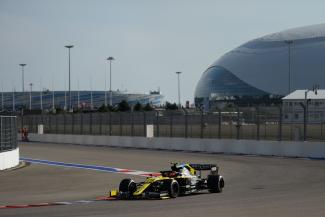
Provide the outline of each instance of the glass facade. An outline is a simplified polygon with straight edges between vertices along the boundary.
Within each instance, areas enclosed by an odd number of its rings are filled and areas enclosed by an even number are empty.
[[[112,95],[112,99],[113,105],[117,104],[123,100],[126,100],[130,105],[134,105],[138,102],[145,105],[145,104],[149,103],[154,105],[158,105],[162,104],[163,96],[159,94],[131,94],[123,92],[117,91],[113,91]],[[15,110],[19,110],[24,107],[29,109],[30,99],[30,92],[3,92],[3,106],[2,104],[2,100],[0,100],[0,111],[3,107],[5,110],[10,111],[14,108]],[[93,105],[96,109],[105,103],[105,91],[79,91],[79,102],[81,107],[90,107],[91,101],[91,96],[92,94]],[[48,90],[41,93],[37,91],[33,91],[31,95],[31,103],[32,109],[40,109],[42,104],[43,109],[51,109],[53,106],[53,92]],[[68,97],[69,93],[64,91],[54,91],[54,101],[55,107],[60,108],[64,108],[66,103],[68,104],[69,99]],[[71,91],[71,103],[74,108],[78,107],[78,91]],[[109,92],[107,90],[106,98],[108,104],[109,101]]]
[[[195,100],[196,104],[201,103],[208,98],[209,101],[214,100],[221,100],[233,97],[237,97],[250,96],[255,97],[268,95],[269,94],[252,86],[246,83],[233,74],[229,71],[223,67],[219,66],[212,66],[205,71],[202,76],[197,85],[195,93]]]

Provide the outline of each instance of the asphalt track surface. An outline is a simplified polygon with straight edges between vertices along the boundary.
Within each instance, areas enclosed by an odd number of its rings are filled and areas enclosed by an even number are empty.
[[[223,192],[219,194],[202,193],[194,195],[164,200],[114,201],[102,201],[85,204],[12,209],[0,209],[0,216],[98,216],[130,217],[165,216],[177,217],[202,216],[248,216],[283,216],[287,217],[306,216],[325,217],[325,161],[311,160],[248,156],[240,156],[164,151],[127,149],[56,144],[24,143],[20,145],[21,156],[30,158],[73,163],[97,165],[155,172],[169,167],[169,162],[216,163],[221,167],[220,173],[225,177],[226,186]],[[12,171],[0,172],[0,205],[41,203],[46,202],[89,200],[106,195],[109,189],[118,187],[119,181],[129,175],[96,171],[74,168],[69,168],[35,164]],[[138,176],[130,176],[138,181],[145,179]]]

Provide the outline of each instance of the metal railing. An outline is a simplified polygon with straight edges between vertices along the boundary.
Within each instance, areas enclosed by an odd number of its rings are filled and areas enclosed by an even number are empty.
[[[17,126],[17,118],[14,116],[0,116],[0,152],[5,151],[16,149],[18,145],[17,136],[18,129]]]
[[[206,113],[198,111],[189,111],[185,110],[171,111],[129,112],[86,113],[77,113],[73,114],[69,113],[52,115],[48,114],[40,115],[30,115],[19,117],[18,123],[20,127],[25,126],[33,133],[37,133],[37,125],[42,124],[44,127],[44,133],[61,134],[77,134],[100,135],[125,136],[146,136],[146,125],[154,125],[154,137],[161,137],[207,138],[234,139],[273,140],[304,140],[303,123],[289,123],[282,120],[282,111],[280,107],[251,107],[249,108],[235,108],[222,110],[212,113]],[[308,124],[307,140],[321,141],[325,141],[325,122]]]

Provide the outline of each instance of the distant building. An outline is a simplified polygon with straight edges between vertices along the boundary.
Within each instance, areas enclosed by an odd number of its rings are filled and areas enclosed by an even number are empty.
[[[305,105],[305,94],[306,90],[297,90],[282,98],[283,102],[283,121],[287,123],[303,123],[304,119],[304,114],[303,105]],[[316,95],[313,91],[308,91],[307,95],[308,107],[308,123],[320,123],[325,122],[325,89],[321,90],[318,90]]]
[[[46,90],[41,92],[39,91],[33,91],[31,95],[31,104],[32,110],[41,110],[41,104],[44,110],[51,109],[53,108],[53,100],[54,102],[54,107],[63,109],[68,107],[69,103],[69,91],[54,91]],[[130,105],[134,105],[139,102],[144,105],[148,103],[154,106],[158,106],[162,104],[163,97],[159,91],[153,92],[149,94],[143,94],[127,93],[120,91],[112,91],[112,102],[113,106],[119,103],[123,100],[127,101]],[[82,108],[91,109],[91,100],[92,98],[93,108],[98,108],[105,103],[105,91],[71,91],[71,104],[73,108]],[[3,99],[0,99],[0,111],[2,108],[6,111],[19,110],[24,107],[29,110],[30,102],[30,92],[4,92],[2,96],[0,93],[0,98],[3,97]],[[106,93],[106,103],[109,104],[109,90]],[[3,105],[1,104],[3,101]]]
[[[197,107],[208,106],[211,111],[219,101],[229,101],[243,99],[249,102],[260,102],[261,100],[278,99],[297,89],[306,89],[316,83],[324,87],[325,83],[325,63],[324,59],[325,53],[325,24],[319,24],[291,29],[267,35],[247,42],[223,55],[205,70],[197,84],[195,92],[195,103]]]

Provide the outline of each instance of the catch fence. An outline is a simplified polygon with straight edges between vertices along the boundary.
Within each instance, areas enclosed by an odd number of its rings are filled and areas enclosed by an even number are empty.
[[[17,118],[14,116],[0,116],[0,152],[16,149],[18,144],[17,139],[17,130],[18,132],[17,123]]]
[[[249,108],[238,108],[222,110],[211,113],[206,113],[199,111],[190,111],[186,110],[168,111],[132,112],[83,113],[50,114],[36,115],[28,115],[18,118],[19,127],[25,126],[33,133],[37,133],[38,125],[43,125],[44,129],[44,133],[57,134],[77,134],[100,135],[123,136],[146,136],[147,125],[154,125],[154,137],[212,138],[229,139],[275,140],[304,140],[304,123],[292,123],[284,122],[282,118],[282,111],[280,107],[251,107]],[[325,129],[324,122],[307,124],[306,140],[325,141]]]

